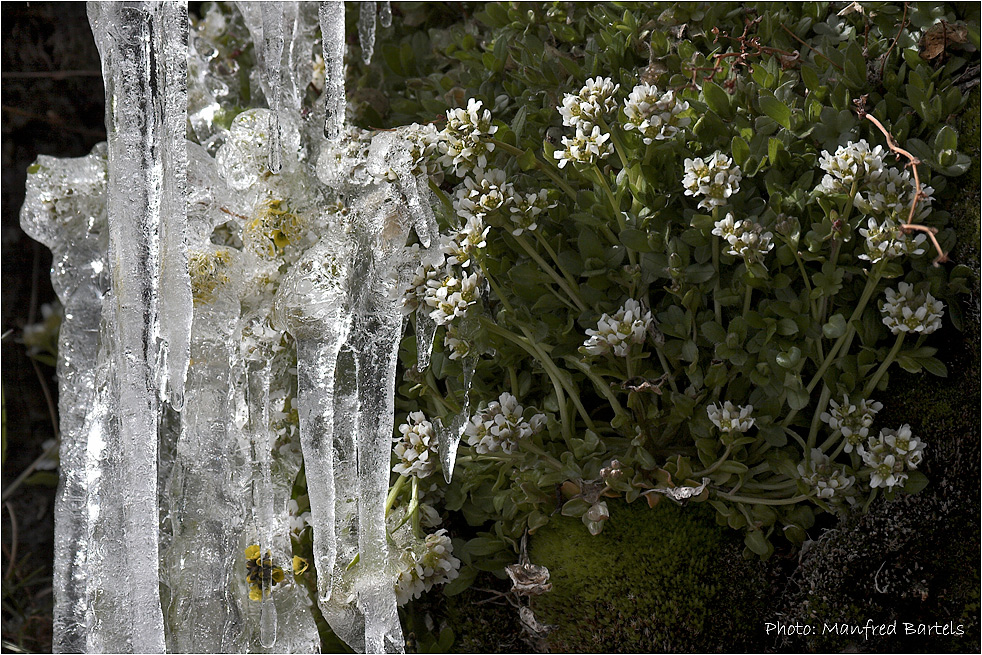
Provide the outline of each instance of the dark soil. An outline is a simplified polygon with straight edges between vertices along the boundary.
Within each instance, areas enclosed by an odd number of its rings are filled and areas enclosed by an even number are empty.
[[[97,143],[104,140],[104,95],[97,51],[88,25],[84,3],[2,3],[2,324],[2,374],[6,419],[6,451],[3,463],[4,507],[2,529],[3,557],[3,652],[11,652],[14,647],[37,652],[51,651],[51,632],[54,487],[22,483],[7,497],[7,490],[43,451],[42,444],[55,435],[43,384],[57,403],[57,388],[52,367],[31,362],[20,339],[23,327],[40,319],[40,306],[56,299],[49,280],[50,256],[49,250],[25,235],[19,226],[19,211],[24,198],[27,167],[41,154],[70,158],[85,155]]]

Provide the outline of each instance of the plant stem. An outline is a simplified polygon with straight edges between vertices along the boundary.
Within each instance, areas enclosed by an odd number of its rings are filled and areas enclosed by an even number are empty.
[[[809,499],[808,495],[798,495],[790,498],[776,499],[739,496],[732,496],[723,492],[717,492],[718,497],[734,502],[750,504],[769,505],[773,506],[790,505]]]
[[[717,323],[725,328],[722,323],[721,304],[719,300],[720,282],[720,246],[718,238],[712,238],[712,261],[715,273],[715,280],[713,294],[713,302],[715,318]],[[719,211],[718,207],[714,207],[712,211],[712,217],[715,223],[719,220],[718,215]]]
[[[540,256],[522,235],[513,237],[525,251],[540,267],[545,272],[554,280],[576,305],[580,312],[588,311],[586,305],[577,292],[573,290],[562,276]]]
[[[732,444],[726,446],[724,452],[720,458],[707,468],[701,471],[693,473],[693,478],[700,478],[708,475],[716,471],[726,460],[732,452]]]
[[[906,335],[906,332],[900,332],[893,346],[884,361],[864,388],[863,394],[867,399],[895,359],[902,345]]]
[[[400,475],[390,490],[385,503],[385,516],[388,516],[395,501],[408,476],[404,475]]]
[[[545,163],[537,157],[534,160],[536,167],[550,177],[557,186],[561,189],[575,202],[577,199],[577,193],[564,181]],[[525,152],[518,148],[509,144],[500,141],[496,139],[490,139],[495,146],[516,157],[521,157],[525,155]]]
[[[806,457],[809,456],[810,450],[815,447],[817,439],[818,430],[821,423],[820,416],[827,406],[831,393],[829,386],[823,384],[823,386],[818,403],[813,414],[808,437],[808,448],[804,454]]]
[[[616,415],[624,414],[624,410],[611,389],[609,384],[606,384],[603,379],[594,372],[590,366],[571,355],[566,355],[563,359],[569,364],[583,373],[594,383],[595,387],[608,401]]]

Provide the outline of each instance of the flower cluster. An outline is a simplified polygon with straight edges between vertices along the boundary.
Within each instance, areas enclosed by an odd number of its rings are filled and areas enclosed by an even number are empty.
[[[879,402],[862,399],[856,404],[851,404],[847,394],[840,405],[834,400],[830,400],[830,411],[821,413],[820,419],[829,425],[832,430],[838,430],[845,439],[844,451],[849,454],[855,448],[861,447],[861,443],[867,438],[876,413],[882,409],[883,405]]]
[[[871,476],[870,488],[885,487],[890,490],[895,486],[904,487],[908,477],[907,470],[916,470],[923,459],[924,442],[913,436],[909,425],[904,424],[897,430],[883,429],[878,437],[870,438],[866,445],[860,447],[859,452],[865,464],[869,467]]]
[[[743,433],[749,431],[753,426],[756,420],[751,416],[753,405],[739,406],[727,400],[721,407],[715,403],[707,406],[707,413],[711,421],[724,433],[738,432]]]
[[[436,469],[438,460],[437,453],[437,441],[433,426],[425,417],[422,412],[417,411],[409,414],[407,422],[400,425],[398,429],[402,436],[396,440],[394,450],[398,463],[393,467],[393,471],[401,475],[414,476],[421,479],[430,476]]]
[[[441,154],[439,162],[460,175],[477,168],[486,169],[488,156],[496,147],[491,140],[498,127],[491,124],[491,112],[485,108],[482,112],[483,102],[471,97],[466,107],[447,110],[447,123],[439,143]]]
[[[467,220],[477,217],[482,218],[488,214],[506,205],[512,204],[515,193],[511,184],[506,182],[506,176],[504,171],[497,169],[487,170],[475,169],[472,176],[465,177],[463,186],[457,191],[453,205],[457,215]]]
[[[557,108],[561,115],[565,126],[588,132],[598,125],[601,119],[613,112],[616,108],[615,94],[620,86],[615,85],[610,78],[603,78],[599,77],[588,79],[578,94],[565,94],[561,105]]]
[[[897,290],[886,288],[886,300],[881,309],[883,316],[883,323],[895,334],[906,332],[913,332],[921,334],[931,334],[942,326],[941,319],[944,314],[944,306],[942,302],[936,299],[927,291],[917,292],[911,283],[900,282]]]
[[[855,207],[866,215],[890,217],[907,216],[916,193],[916,186],[909,170],[899,170],[893,167],[884,167],[879,170],[870,172],[855,196]],[[921,184],[922,195],[914,215],[914,219],[922,219],[930,213],[933,191],[933,187]]]
[[[554,152],[554,156],[558,161],[558,167],[563,168],[570,162],[574,162],[589,165],[607,157],[613,152],[613,146],[610,142],[610,134],[602,133],[599,126],[594,126],[588,133],[578,126],[574,137],[562,136],[563,149],[558,149]]]
[[[249,598],[253,601],[261,601],[264,595],[268,597],[271,593],[272,587],[283,581],[285,576],[282,568],[272,564],[271,552],[267,550],[266,557],[262,559],[260,545],[251,545],[245,549],[246,566],[247,572],[246,581],[249,586]]]
[[[822,453],[821,449],[813,448],[809,459],[800,463],[797,468],[801,480],[810,488],[814,490],[818,498],[831,499],[837,495],[841,498],[842,494],[855,483],[855,478],[845,474],[843,468],[833,467],[828,456]]]
[[[766,254],[773,248],[773,234],[766,230],[759,224],[747,219],[736,222],[731,214],[727,214],[723,219],[715,222],[712,233],[724,239],[730,245],[727,254],[739,256],[748,262],[761,262]]]
[[[537,193],[520,194],[516,193],[513,197],[513,202],[510,208],[510,220],[517,225],[512,231],[513,236],[520,236],[525,230],[534,231],[538,228],[538,221],[541,215],[558,205],[555,201],[550,202],[546,189],[542,189]]]
[[[858,181],[862,180],[872,173],[883,171],[883,162],[884,150],[881,146],[877,146],[871,150],[867,141],[863,139],[857,142],[850,142],[838,148],[834,155],[823,150],[819,165],[826,173],[820,184],[820,188],[826,193],[850,193],[854,184]]]
[[[288,510],[290,529],[291,533],[300,534],[310,523],[310,512],[306,511],[302,513],[299,510],[299,505],[297,501],[291,498],[288,502]]]
[[[511,393],[503,392],[497,401],[489,402],[486,408],[473,416],[464,431],[467,443],[479,454],[486,454],[499,451],[509,455],[516,450],[520,440],[529,438],[543,429],[546,423],[545,414],[533,413],[527,420],[524,418],[525,410]]]
[[[469,307],[477,302],[479,277],[476,272],[469,275],[451,275],[442,279],[428,279],[424,298],[426,305],[433,308],[429,315],[438,325],[446,325],[464,314]]]
[[[701,158],[691,159],[687,157],[684,161],[684,169],[685,173],[682,183],[685,189],[685,195],[703,197],[698,206],[702,208],[711,210],[726,203],[728,198],[739,190],[742,173],[739,167],[734,165],[729,157],[717,151],[706,161]]]
[[[858,233],[866,239],[864,254],[859,255],[859,258],[875,263],[885,259],[897,258],[904,255],[913,256],[924,254],[925,250],[921,247],[927,239],[926,235],[922,233],[913,236],[904,231],[893,219],[885,218],[879,223],[875,218],[869,217],[866,228],[860,228]]]
[[[643,83],[633,88],[625,104],[625,114],[628,120],[623,127],[628,130],[637,130],[641,135],[645,144],[650,144],[654,141],[670,139],[691,122],[690,118],[680,116],[689,109],[689,104],[677,98],[675,92],[670,90],[663,93],[654,85]]]
[[[447,583],[455,579],[459,572],[460,560],[453,556],[452,544],[444,529],[428,535],[419,547],[406,549],[400,562],[400,571],[395,583],[395,592],[400,606],[416,598],[436,585]]]
[[[449,352],[449,359],[454,360],[461,359],[467,356],[471,351],[471,344],[460,332],[454,325],[447,325],[444,340],[445,352]]]
[[[599,318],[597,330],[587,329],[588,338],[580,349],[582,353],[593,356],[611,352],[620,357],[627,357],[632,344],[644,343],[648,329],[654,324],[651,312],[644,309],[639,302],[629,298],[622,307],[612,317],[605,313]]]

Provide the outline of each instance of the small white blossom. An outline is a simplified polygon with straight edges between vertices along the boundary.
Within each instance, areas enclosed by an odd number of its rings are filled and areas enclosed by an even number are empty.
[[[871,437],[866,445],[859,448],[859,452],[865,464],[869,467],[871,476],[870,488],[885,487],[891,489],[896,486],[903,487],[908,477],[907,469],[916,470],[923,459],[924,443],[913,437],[909,425],[905,424],[897,430],[883,429],[878,437]]]
[[[401,475],[410,475],[421,479],[429,476],[435,471],[438,460],[437,449],[437,441],[433,426],[425,417],[423,413],[418,411],[408,414],[407,423],[401,424],[398,429],[402,436],[396,440],[394,451],[399,462],[393,467],[393,471]]]
[[[516,450],[520,440],[529,438],[543,429],[546,423],[546,415],[539,413],[532,413],[528,420],[524,419],[525,410],[509,392],[503,392],[497,401],[490,402],[485,409],[481,410],[472,417],[464,432],[467,443],[473,447],[478,454],[486,454],[500,451],[509,455]]]
[[[625,103],[625,111],[628,121],[624,125],[625,129],[639,131],[645,144],[650,144],[654,141],[670,139],[691,122],[688,117],[683,117],[679,115],[689,109],[689,104],[677,98],[674,91],[660,92],[656,86],[644,83],[634,87]]]
[[[587,80],[578,94],[565,94],[561,105],[557,108],[561,114],[564,126],[577,128],[587,132],[599,123],[600,119],[612,113],[616,108],[616,102],[613,97],[620,85],[614,85],[610,78],[598,77]]]
[[[539,216],[558,205],[555,201],[549,202],[546,190],[542,189],[537,193],[515,194],[510,209],[510,219],[516,224],[516,228],[511,231],[514,236],[519,236],[526,230],[533,231],[538,228]]]
[[[491,228],[483,222],[482,215],[472,215],[461,229],[454,235],[442,235],[440,248],[446,259],[447,265],[468,268],[474,256],[486,246],[486,238]]]
[[[916,192],[916,187],[910,171],[889,167],[884,167],[867,175],[856,194],[854,202],[857,209],[867,215],[890,217],[901,216],[906,220]],[[930,214],[933,191],[932,187],[922,184],[921,189],[922,195],[914,215],[914,220],[920,220]]]
[[[750,262],[762,262],[764,257],[773,247],[773,233],[764,230],[762,226],[748,219],[738,221],[734,221],[732,214],[728,214],[723,218],[715,223],[712,233],[726,240],[729,245],[728,254],[739,256]]]
[[[811,455],[809,460],[800,463],[797,468],[801,480],[815,491],[817,497],[824,499],[831,499],[837,495],[840,496],[854,484],[856,478],[846,475],[842,468],[833,467],[828,456],[822,453],[820,449],[811,449]]]
[[[451,275],[441,280],[428,280],[424,302],[433,309],[429,316],[439,325],[446,325],[456,318],[463,315],[468,307],[476,303],[478,288],[478,276],[476,272],[468,276],[459,276]]]
[[[720,152],[716,152],[706,162],[702,158],[684,159],[684,169],[685,173],[682,183],[685,188],[685,195],[692,196],[704,196],[698,206],[705,209],[710,209],[725,204],[728,198],[739,190],[742,173],[739,167],[732,164],[732,160]]]
[[[438,145],[442,153],[440,163],[461,175],[477,168],[483,169],[487,167],[487,157],[495,148],[491,140],[498,127],[491,124],[491,113],[485,108],[482,112],[483,102],[470,98],[466,107],[447,110],[447,124],[438,141]]]
[[[445,352],[449,352],[449,359],[454,360],[460,359],[465,357],[471,352],[471,345],[466,339],[462,338],[458,330],[452,325],[448,325],[445,333],[444,340]]]
[[[885,259],[897,258],[904,255],[913,256],[924,254],[925,250],[922,246],[927,239],[925,233],[918,233],[912,236],[906,232],[892,219],[886,218],[879,224],[875,218],[869,217],[866,228],[860,228],[858,233],[866,239],[865,248],[865,254],[860,254],[859,258],[875,263]]]
[[[426,540],[414,548],[407,548],[400,560],[400,570],[395,583],[395,589],[398,605],[403,605],[439,584],[443,584],[454,580],[459,574],[460,560],[453,556],[452,542],[442,528],[438,532],[427,535]]]
[[[857,142],[850,142],[844,146],[840,146],[833,155],[827,151],[823,151],[819,165],[826,173],[819,186],[825,193],[850,193],[853,183],[866,177],[871,173],[878,172],[883,169],[883,162],[884,150],[880,145],[871,150],[866,140],[861,140]]]
[[[884,315],[883,322],[895,335],[904,332],[913,332],[921,334],[931,334],[942,326],[941,320],[944,314],[944,306],[942,302],[936,299],[927,291],[917,292],[911,284],[904,282],[900,282],[897,291],[887,288],[885,292],[886,300],[880,311]]]
[[[506,182],[506,177],[504,171],[495,169],[486,171],[479,168],[473,171],[473,177],[469,176],[464,178],[464,184],[457,192],[453,205],[457,214],[466,220],[476,216],[483,217],[499,208],[509,204],[513,201],[514,191],[511,184]]]
[[[840,405],[834,400],[829,401],[831,411],[822,413],[820,418],[834,430],[838,430],[843,436],[845,440],[844,451],[849,454],[855,448],[859,447],[869,434],[869,429],[873,422],[875,414],[881,410],[883,405],[879,402],[862,399],[856,404],[851,404],[847,394]]]
[[[562,168],[571,161],[583,164],[592,164],[610,155],[613,151],[613,145],[609,142],[610,134],[602,133],[599,126],[594,126],[590,132],[586,133],[580,127],[576,127],[576,133],[574,137],[562,136],[562,144],[565,149],[557,150],[552,154],[558,160],[558,167]]]
[[[588,338],[579,350],[585,354],[595,356],[610,352],[619,357],[626,357],[632,344],[644,343],[648,329],[652,326],[653,320],[651,311],[644,311],[639,302],[633,299],[629,299],[612,317],[605,313],[599,318],[597,330],[587,329]]]
[[[296,500],[290,499],[288,502],[288,511],[290,527],[290,531],[297,534],[301,533],[310,523],[310,512],[299,513],[299,506]]]
[[[707,407],[707,413],[711,421],[724,433],[739,432],[746,432],[752,428],[756,420],[751,416],[753,405],[738,406],[727,400],[722,406],[713,403]]]
[[[423,255],[417,268],[407,286],[403,289],[402,296],[403,314],[409,314],[416,310],[420,303],[425,301],[426,294],[431,282],[438,284],[437,279],[441,276],[446,257],[441,250]],[[413,249],[419,251],[418,244],[414,244]]]

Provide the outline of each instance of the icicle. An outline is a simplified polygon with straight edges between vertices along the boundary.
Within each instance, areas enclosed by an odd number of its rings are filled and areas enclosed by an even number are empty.
[[[360,10],[358,23],[359,41],[361,47],[363,64],[370,64],[374,51],[376,28],[376,7],[377,3],[373,0],[365,0],[360,3]]]
[[[276,642],[277,636],[277,611],[272,596],[272,591],[270,588],[270,594],[262,599],[261,604],[260,633],[260,642],[263,647],[268,648],[272,648]]]
[[[282,167],[282,150],[280,130],[280,117],[283,112],[282,91],[282,60],[284,45],[284,2],[265,2],[260,4],[262,20],[262,58],[267,102],[273,113],[271,117],[268,146],[268,164],[271,172],[279,173]]]
[[[392,22],[392,15],[391,6],[389,0],[382,0],[379,4],[379,15],[380,25],[384,28],[390,27]]]
[[[417,370],[423,372],[429,365],[431,357],[434,340],[437,329],[437,325],[430,315],[431,308],[421,302],[416,311],[416,322],[415,326],[417,351]]]
[[[184,350],[184,343],[166,343],[171,328],[161,326],[162,311],[174,313],[166,317],[182,323],[176,330],[182,338],[188,336],[184,302],[190,298],[189,283],[180,273],[182,262],[165,259],[182,253],[186,216],[181,181],[186,175],[186,157],[175,142],[186,124],[186,57],[188,24],[185,4],[129,3],[89,3],[88,12],[102,60],[107,97],[107,127],[109,150],[109,259],[114,311],[109,312],[108,329],[112,339],[118,423],[123,482],[119,498],[103,500],[122,504],[124,533],[121,544],[126,562],[123,578],[130,592],[130,601],[119,621],[130,627],[133,651],[162,652],[165,648],[157,566],[146,564],[158,562],[157,450],[158,395],[162,384],[181,388],[168,368],[168,352]],[[188,284],[187,293],[161,287],[165,283]]]
[[[344,2],[337,0],[322,0],[319,10],[319,18],[322,34],[323,57],[325,65],[325,81],[324,92],[326,116],[324,134],[330,140],[335,140],[339,138],[344,129],[346,104],[344,76],[345,32],[345,21]]]

